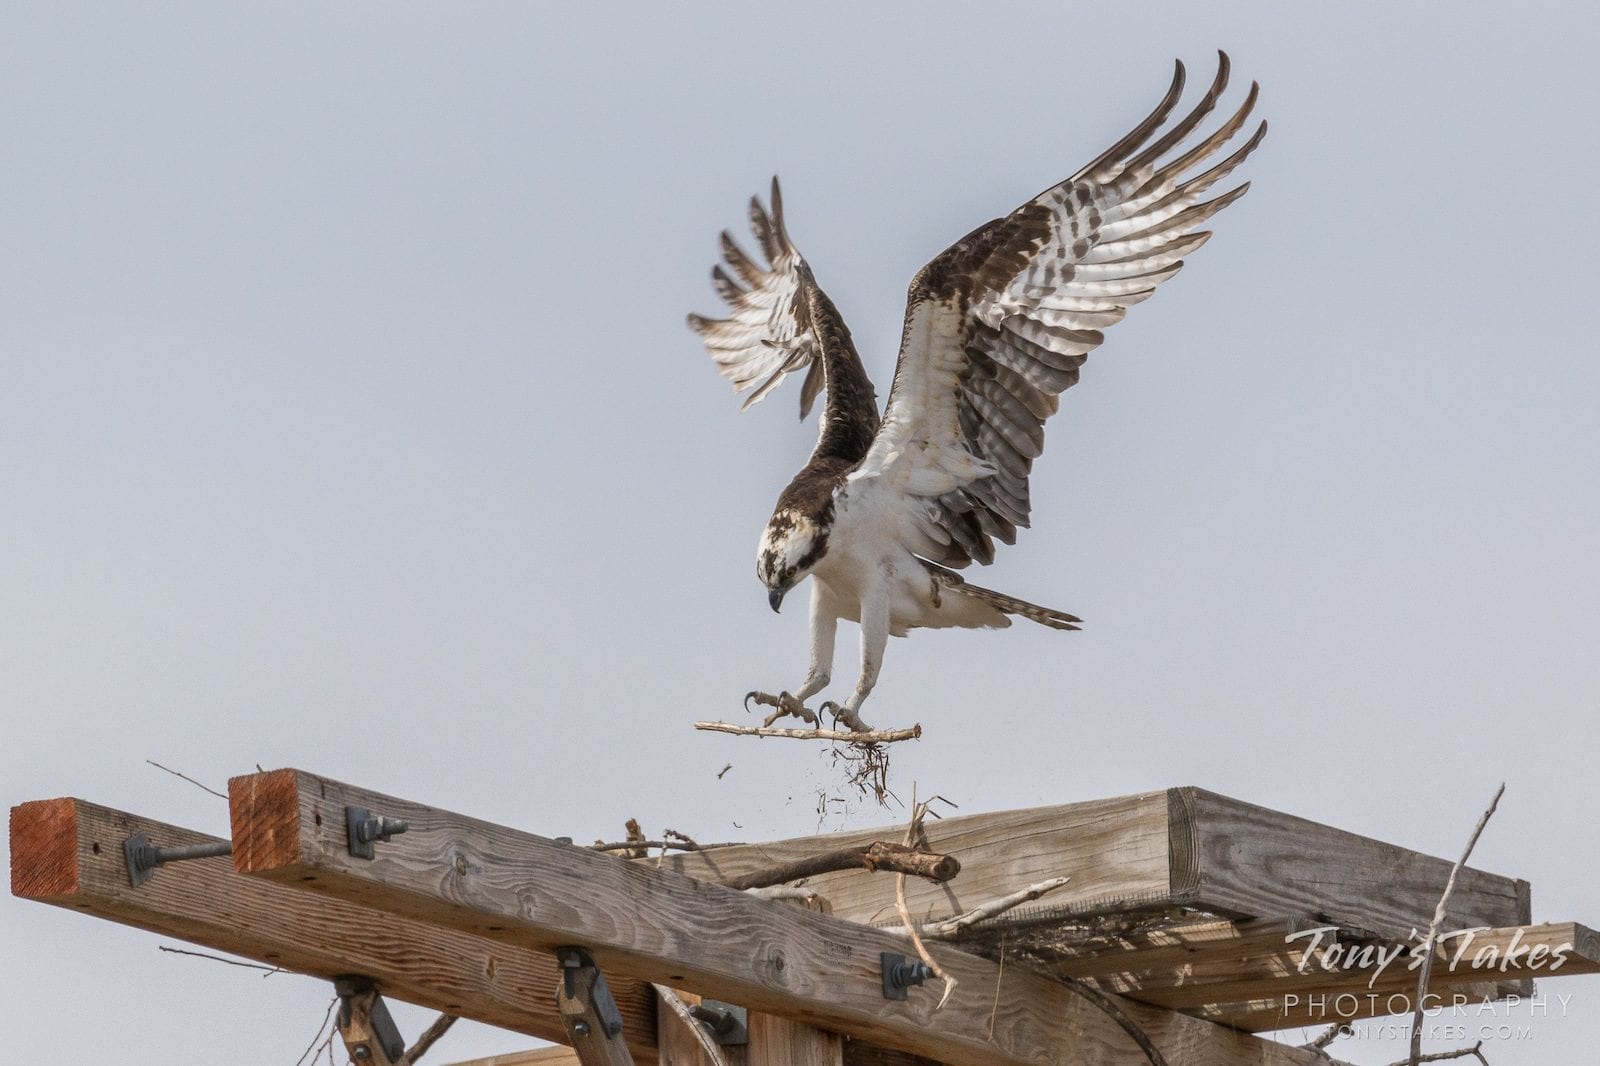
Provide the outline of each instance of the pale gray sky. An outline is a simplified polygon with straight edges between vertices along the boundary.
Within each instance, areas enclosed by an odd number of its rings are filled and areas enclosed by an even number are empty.
[[[693,734],[692,719],[741,716],[740,693],[797,682],[805,663],[805,611],[772,616],[752,569],[757,532],[814,435],[794,418],[794,386],[744,416],[681,319],[716,306],[706,279],[720,227],[743,227],[745,198],[782,174],[792,234],[851,323],[871,372],[887,383],[908,278],[948,242],[1079,167],[1153,106],[1178,55],[1203,85],[1216,47],[1230,50],[1240,86],[1257,77],[1273,132],[1245,170],[1255,184],[1180,278],[1114,329],[1062,406],[1034,478],[1035,523],[983,582],[1084,616],[1085,632],[920,633],[892,644],[869,720],[925,725],[926,739],[896,753],[896,784],[950,795],[967,811],[1047,804],[1191,783],[1452,858],[1499,780],[1509,789],[1478,850],[1478,865],[1533,881],[1535,919],[1598,922],[1594,766],[1600,698],[1600,438],[1596,287],[1594,14],[1566,4],[640,5],[621,8],[10,4],[0,40],[0,596],[0,773],[6,803],[67,794],[222,833],[225,805],[143,764],[151,757],[214,784],[256,766],[291,765],[551,835],[615,835],[628,816],[714,838],[772,838],[811,831],[838,774],[811,748]],[[208,1061],[219,1030],[253,1062],[288,1066],[311,1037],[328,989],[159,953],[151,935],[9,898],[0,904],[7,1059],[48,1065],[114,1044],[124,1066]],[[1591,977],[1543,984],[1574,999],[1527,1039],[1495,1043],[1495,1066],[1589,1061],[1600,1038],[1600,983]],[[477,1027],[451,1035],[439,1061],[527,1045],[526,1039]],[[1388,1062],[1396,1047],[1368,1039],[1345,1052],[1358,1062]],[[826,824],[899,820],[859,805]]]

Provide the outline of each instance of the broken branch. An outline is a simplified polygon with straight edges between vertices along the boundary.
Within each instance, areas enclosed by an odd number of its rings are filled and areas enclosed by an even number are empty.
[[[442,1013],[435,1020],[416,1040],[410,1048],[404,1052],[397,1066],[413,1066],[450,1028],[459,1019],[455,1014]]]
[[[935,883],[943,883],[957,875],[961,864],[952,856],[937,854],[906,845],[880,841],[866,846],[840,848],[788,862],[775,864],[720,883],[732,888],[747,889],[789,882],[824,873],[858,868],[919,876]]]
[[[992,900],[961,914],[941,921],[920,926],[917,931],[924,937],[930,939],[950,939],[956,937],[972,926],[995,917],[1025,903],[1030,902],[1069,883],[1071,879],[1063,876],[1035,883],[1020,891]]]
[[[1423,960],[1419,975],[1411,1027],[1409,1065],[1415,1066],[1424,1060],[1421,1054],[1422,1029],[1427,991],[1433,965],[1434,949],[1460,871],[1470,857],[1483,830],[1494,813],[1505,789],[1505,784],[1501,783],[1489,805],[1478,821],[1461,856],[1452,868],[1422,946]]]

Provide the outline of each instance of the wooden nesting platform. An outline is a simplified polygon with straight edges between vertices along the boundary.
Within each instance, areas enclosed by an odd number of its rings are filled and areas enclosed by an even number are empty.
[[[930,950],[960,984],[942,1010],[936,980],[899,1000],[885,996],[882,954],[912,952],[894,911],[894,878],[864,870],[816,875],[804,887],[825,899],[831,914],[752,896],[718,884],[760,868],[848,845],[898,839],[900,827],[683,853],[632,861],[290,769],[242,776],[230,782],[232,855],[175,862],[134,884],[123,843],[136,833],[165,848],[214,842],[214,838],[71,798],[24,803],[11,811],[12,893],[324,978],[363,974],[384,994],[562,1043],[576,1041],[556,1002],[558,948],[582,947],[606,977],[621,1025],[603,1061],[692,1062],[692,1054],[667,1053],[676,1018],[659,1021],[652,981],[750,1008],[750,1066],[791,1060],[756,1046],[786,1025],[822,1034],[815,1060],[858,1065],[928,1061],[977,1066],[1070,1061],[1098,1066],[1136,1066],[1146,1059],[1124,1028],[1073,984],[1091,984],[1176,1064],[1212,1066],[1326,1063],[1319,1054],[1259,1039],[1252,1032],[1405,1011],[1416,979],[1405,958],[1378,961],[1429,923],[1451,863],[1190,787],[1062,806],[928,821],[927,847],[960,859],[962,872],[944,885],[909,880],[908,903],[918,921],[943,919],[1050,877],[1070,876],[1068,886]],[[1469,869],[1460,876],[1445,929],[1477,931],[1446,944],[1435,962],[1432,993],[1477,999],[1527,991],[1530,977],[1600,972],[1600,937],[1578,924],[1531,926],[1528,883]],[[352,809],[406,822],[405,830],[356,855],[349,818]],[[574,1061],[546,1051],[528,1062]]]

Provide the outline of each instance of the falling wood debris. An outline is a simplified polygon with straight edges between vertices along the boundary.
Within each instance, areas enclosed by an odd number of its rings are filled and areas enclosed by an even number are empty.
[[[1311,1066],[1329,1061],[1329,1046],[1293,1048],[1251,1034],[1312,1024],[1332,1026],[1408,1008],[1416,973],[1373,963],[1377,949],[1410,944],[1436,910],[1453,863],[1196,789],[921,822],[897,857],[926,865],[923,875],[883,877],[882,845],[907,827],[652,853],[641,830],[623,854],[601,852],[290,769],[244,775],[229,783],[229,841],[71,798],[24,803],[11,811],[12,894],[118,922],[316,980],[344,982],[338,1036],[395,1057],[416,1054],[458,1015],[575,1047],[525,1060],[549,1063],[698,1061],[700,1035],[662,1003],[656,984],[679,996],[699,1023],[747,1039],[726,1061],[771,1066],[803,1042],[810,1062],[859,1065],[920,1060],[963,1066],[1029,1066],[1068,1059],[1091,1066],[1136,1066],[1160,1060],[1192,1066]],[[1475,1003],[1526,990],[1529,978],[1600,972],[1600,935],[1576,923],[1531,925],[1528,884],[1461,865],[1432,955],[1431,994]],[[432,1030],[409,1046],[382,1022],[386,997],[444,1012]],[[155,848],[196,856],[157,866],[136,883],[124,843],[140,835]],[[816,909],[731,888],[786,877],[763,894],[808,899]],[[925,963],[911,949],[906,919],[924,938]],[[937,969],[953,979],[943,1010],[939,982],[925,979]],[[1327,1014],[1349,996],[1349,1017]]]

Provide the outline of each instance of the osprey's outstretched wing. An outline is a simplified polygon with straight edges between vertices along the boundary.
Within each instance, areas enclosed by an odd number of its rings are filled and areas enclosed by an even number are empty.
[[[730,317],[718,320],[690,313],[687,324],[701,335],[720,372],[740,392],[753,389],[742,405],[745,409],[762,399],[790,373],[808,368],[800,396],[800,416],[806,418],[817,395],[826,387],[830,398],[818,450],[827,450],[830,434],[836,437],[834,450],[854,461],[860,458],[879,423],[875,396],[841,315],[820,287],[786,231],[778,179],[773,177],[770,212],[753,196],[749,208],[751,228],[769,265],[763,266],[745,253],[726,230],[720,237],[724,261],[712,268],[713,285],[730,306]]]
[[[1247,183],[1204,202],[1201,198],[1245,159],[1266,133],[1264,121],[1238,150],[1203,171],[1195,172],[1245,125],[1257,97],[1254,83],[1241,107],[1213,133],[1189,147],[1183,144],[1211,111],[1227,83],[1229,60],[1221,53],[1216,79],[1195,108],[1152,141],[1174,109],[1182,92],[1184,69],[1180,62],[1166,97],[1144,121],[1091,164],[1009,214],[977,229],[923,267],[911,285],[899,360],[884,420],[866,456],[850,480],[863,491],[900,494],[914,552],[950,565],[993,561],[993,537],[1010,544],[1029,518],[1028,475],[1043,446],[1043,422],[1057,409],[1058,394],[1078,381],[1079,368],[1110,326],[1182,268],[1182,257],[1203,245],[1211,233],[1196,228],[1245,192]]]

